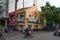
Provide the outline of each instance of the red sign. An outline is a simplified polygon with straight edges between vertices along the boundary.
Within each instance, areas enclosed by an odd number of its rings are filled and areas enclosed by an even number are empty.
[[[15,24],[15,20],[14,22],[13,19],[9,19],[9,23],[14,24]]]

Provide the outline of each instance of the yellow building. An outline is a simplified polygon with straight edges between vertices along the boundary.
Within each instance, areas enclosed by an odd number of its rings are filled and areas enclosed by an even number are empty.
[[[17,11],[18,15],[17,21],[18,23],[18,27],[21,31],[22,30],[26,28],[33,29],[38,29],[36,28],[41,29],[43,28],[43,24],[40,19],[40,14],[36,6],[36,2],[35,0],[33,6],[24,8],[22,8]],[[45,22],[45,21],[44,20],[44,22]],[[45,26],[45,23],[44,24]]]
[[[23,9],[24,8],[22,8],[18,10],[18,16],[17,20],[18,24],[18,27],[20,30],[24,28],[25,29],[26,28],[35,29],[39,28],[37,29],[42,29],[43,28],[43,24],[41,22],[40,18],[40,14],[36,7],[37,6],[33,6],[31,7],[27,7]]]

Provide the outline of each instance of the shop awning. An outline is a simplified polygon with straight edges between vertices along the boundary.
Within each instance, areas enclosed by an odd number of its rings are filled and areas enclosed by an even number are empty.
[[[10,16],[15,15],[15,12],[10,12],[9,14]]]

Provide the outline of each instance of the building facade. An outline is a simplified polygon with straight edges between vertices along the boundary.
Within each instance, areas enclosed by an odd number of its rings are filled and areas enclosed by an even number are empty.
[[[17,21],[17,26],[19,30],[22,30],[27,28],[34,29],[38,29],[36,28],[42,29],[42,25],[43,26],[40,20],[40,14],[36,7],[34,6],[30,7],[28,7],[19,9],[17,12],[17,19],[16,17]],[[11,12],[10,14],[9,12],[9,21],[10,25],[9,25],[11,29],[15,27],[15,12]]]
[[[42,26],[39,16],[40,17],[39,13],[40,14],[39,12],[35,6],[31,6],[33,7],[28,7],[23,9],[23,8],[18,10],[18,16],[17,20],[18,24],[18,28],[21,30],[22,28],[22,30],[27,28],[32,29],[38,29],[36,28],[41,29],[42,29],[43,24]]]
[[[6,27],[7,25],[7,21],[9,16],[8,15],[8,8],[9,0],[0,0],[0,26]]]
[[[44,25],[45,26],[46,26],[46,22],[45,18],[42,22],[40,15],[40,14],[37,8],[36,1],[37,0],[34,0],[34,2],[33,6],[29,7],[21,8],[17,10],[17,16],[16,14],[17,18],[16,16],[17,21],[16,19],[17,23],[17,28],[20,30],[24,31],[24,29],[28,28],[32,30],[35,29],[42,29]],[[10,24],[9,27],[10,25],[13,30],[15,27],[15,12],[12,12],[8,14],[10,15],[9,18],[10,19],[9,22]]]
[[[17,27],[19,30],[23,30],[27,28],[31,29],[32,30],[39,29],[43,29],[43,26],[46,26],[46,20],[44,19],[45,20],[41,20],[40,14],[36,7],[37,6],[31,6],[33,7],[28,7],[19,9],[17,12],[17,19],[16,17],[17,21]],[[14,29],[15,27],[15,12],[11,12],[10,14],[9,12],[9,21],[10,25],[9,25],[11,29]]]

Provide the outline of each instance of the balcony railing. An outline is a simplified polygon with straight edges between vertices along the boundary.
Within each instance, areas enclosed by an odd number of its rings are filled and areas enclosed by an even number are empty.
[[[33,22],[37,22],[37,19],[35,18],[28,18],[28,21]]]
[[[24,21],[24,18],[17,18],[17,21]]]

